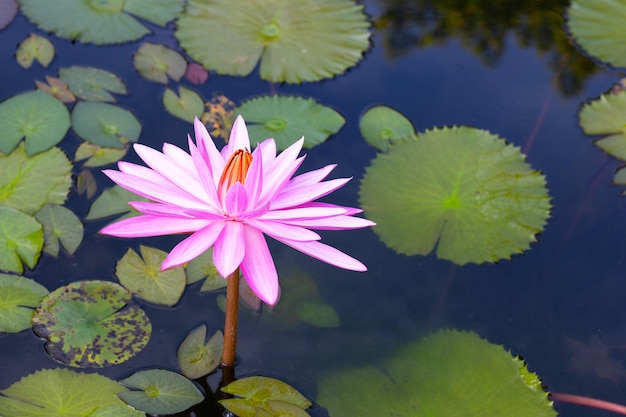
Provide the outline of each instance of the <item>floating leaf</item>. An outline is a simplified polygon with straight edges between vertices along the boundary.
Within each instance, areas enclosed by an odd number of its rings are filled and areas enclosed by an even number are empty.
[[[206,375],[213,371],[220,363],[222,352],[223,340],[223,333],[218,330],[205,344],[207,328],[204,324],[187,335],[177,350],[177,357],[179,366],[182,372],[187,378],[196,379]]]
[[[200,290],[202,292],[220,289],[226,287],[227,281],[218,272],[213,262],[213,249],[211,248],[189,262],[185,269],[187,280],[187,284],[191,284],[204,279],[206,279]]]
[[[260,78],[274,82],[298,83],[305,81],[315,81],[341,74],[360,60],[364,51],[369,47],[369,24],[361,6],[350,0],[307,0],[295,2],[273,0],[249,3],[244,7],[228,0],[216,0],[209,2],[201,0],[190,0],[185,11],[178,20],[175,35],[188,55],[208,69],[221,74],[247,76],[260,61]]]
[[[149,414],[173,414],[183,411],[204,400],[204,396],[192,382],[180,375],[174,372],[162,369],[151,369],[138,372],[123,380],[118,382],[124,386],[141,390],[142,391],[126,391],[118,393],[119,397],[130,405]]]
[[[579,118],[580,124],[585,134],[592,135],[610,135],[595,141],[595,145],[616,158],[626,161],[626,137],[624,134],[623,127],[626,122],[626,90],[615,94],[611,93],[601,95],[598,99],[592,101],[584,105],[579,114]]]
[[[4,29],[6,27],[12,22],[16,15],[18,10],[17,0],[0,0],[0,29]]]
[[[67,84],[61,80],[61,79],[49,76],[45,76],[47,84],[41,82],[37,80],[35,81],[37,89],[50,95],[64,103],[72,103],[76,101],[76,98],[72,92],[68,88]]]
[[[168,76],[174,80],[179,81],[186,71],[187,63],[181,54],[174,50],[162,45],[144,42],[133,57],[133,63],[136,70],[145,78],[149,80],[165,84],[168,82]]]
[[[228,140],[231,128],[235,118],[234,110],[235,108],[235,103],[220,93],[214,95],[212,99],[205,103],[206,109],[200,120],[205,124],[210,135],[214,138],[219,137],[226,141]]]
[[[430,130],[413,138],[394,142],[387,154],[380,154],[366,171],[361,183],[360,200],[368,218],[378,223],[374,230],[385,244],[400,253],[409,255],[428,254],[437,244],[437,256],[460,264],[494,262],[525,250],[543,228],[549,215],[550,207],[544,176],[530,167],[518,149],[486,131],[468,127],[454,127]]]
[[[93,202],[85,219],[90,220],[100,219],[121,214],[127,214],[123,217],[130,217],[140,214],[136,211],[128,204],[131,201],[149,201],[145,198],[137,195],[115,184],[114,186],[103,191],[101,195]]]
[[[128,150],[126,147],[122,148],[108,148],[84,142],[78,147],[73,160],[77,161],[89,159],[82,165],[86,167],[97,167],[110,164],[119,160],[125,156]]]
[[[409,119],[398,111],[387,106],[375,106],[367,110],[360,119],[359,126],[362,135],[368,143],[382,151],[387,151],[389,148],[389,142],[395,140],[411,135],[415,133],[413,125]]]
[[[152,328],[149,320],[144,311],[135,305],[131,304],[132,294],[121,286],[112,282],[95,280],[75,282],[56,289],[44,298],[33,316],[34,331],[41,337],[47,339],[46,350],[49,355],[60,362],[72,366],[85,368],[102,367],[122,363],[134,356],[144,348],[148,342]]]
[[[161,264],[167,256],[167,252],[140,245],[141,258],[134,250],[129,249],[116,266],[116,276],[122,285],[134,294],[143,299],[156,304],[171,306],[175,305],[181,297],[186,285],[186,278],[183,268],[174,268],[162,271]]]
[[[30,216],[12,208],[0,206],[0,270],[23,273],[23,263],[31,269],[33,269],[41,253],[44,241],[42,226],[36,220]]]
[[[254,376],[237,380],[221,388],[222,391],[243,398],[225,399],[218,402],[233,413],[240,417],[255,417],[257,407],[272,412],[268,403],[270,401],[279,401],[291,404],[303,409],[305,409],[311,406],[311,402],[291,386],[279,380],[272,378],[260,376]]]
[[[35,23],[39,28],[47,32],[54,32],[56,36],[70,39],[85,43],[106,44],[122,43],[139,39],[151,31],[129,14],[132,14],[156,24],[162,26],[175,17],[183,8],[184,0],[103,0],[93,1],[57,0],[53,2],[46,0],[20,0],[21,10],[31,22]]]
[[[72,126],[77,135],[83,139],[94,144],[106,147],[122,148],[128,142],[134,142],[138,140],[141,130],[141,125],[132,113],[125,109],[110,104],[94,102],[79,102],[74,108],[71,116],[72,122]]]
[[[261,417],[265,416],[268,417],[310,417],[310,414],[301,408],[295,405],[286,402],[278,401],[268,401],[268,407],[272,412],[262,409],[258,408],[257,407],[255,417]]]
[[[16,58],[18,63],[22,68],[27,69],[32,66],[33,61],[37,60],[44,68],[48,66],[54,57],[55,51],[53,44],[46,38],[32,33],[28,38],[21,42],[16,53]]]
[[[626,8],[622,1],[610,0],[573,0],[567,12],[569,29],[575,40],[590,54],[612,65],[624,67],[626,62],[624,42],[626,41],[626,30],[623,23],[626,18]]]
[[[90,170],[84,169],[77,175],[76,180],[76,185],[77,191],[79,195],[86,194],[87,199],[91,199],[95,194],[97,190],[97,184],[95,179]]]
[[[33,309],[39,306],[42,298],[49,293],[47,289],[33,280],[16,275],[0,274],[0,332],[18,332],[32,327],[32,321]]]
[[[22,138],[25,138],[27,154],[32,155],[48,149],[60,142],[64,137],[70,125],[69,113],[66,107],[56,99],[40,91],[32,91],[14,96],[0,103],[0,151],[6,154],[12,151]]]
[[[345,120],[339,113],[332,109],[316,103],[313,99],[293,96],[285,96],[271,95],[248,100],[240,105],[235,111],[243,116],[247,123],[250,137],[259,142],[269,137],[273,137],[279,150],[286,148],[298,140],[304,135],[305,139],[304,148],[310,148],[325,141],[329,136],[336,133],[344,124]]]
[[[64,68],[59,69],[59,77],[68,85],[70,90],[78,97],[84,100],[103,102],[115,102],[115,97],[109,93],[123,94],[127,94],[126,88],[122,80],[115,74],[99,68],[76,66]]]
[[[203,114],[204,108],[204,104],[202,98],[194,91],[181,86],[179,88],[179,97],[170,89],[167,88],[163,96],[163,103],[167,111],[174,116],[186,121],[193,122],[195,117],[199,117]]]
[[[4,417],[47,417],[60,416],[83,417],[106,417],[99,413],[112,407],[128,407],[115,395],[126,390],[115,381],[95,373],[87,374],[59,368],[60,369],[44,369],[27,376],[1,391],[4,397],[0,397],[0,414]],[[134,415],[124,413],[117,416],[129,416]],[[133,414],[137,416],[142,414]]]
[[[328,410],[331,417],[356,416],[388,416],[407,417],[416,416],[513,417],[553,417],[557,415],[541,386],[541,382],[537,376],[529,371],[523,361],[513,356],[501,346],[492,344],[473,333],[444,330],[409,344],[383,363],[377,357],[376,364],[360,368],[332,372],[319,381],[318,403]]]
[[[44,252],[54,256],[58,256],[59,250],[59,241],[65,249],[70,255],[74,253],[82,241],[83,237],[83,225],[79,218],[69,209],[62,206],[51,204],[47,204],[34,215],[37,221],[42,224],[44,233]]]
[[[205,83],[208,79],[209,75],[207,71],[198,63],[193,62],[188,64],[185,72],[184,76],[187,80],[193,84],[200,85]]]
[[[22,143],[14,151],[7,155],[0,155],[0,167],[0,205],[9,206],[28,214],[33,214],[47,203],[60,204],[64,203],[68,194],[71,183],[71,163],[60,149],[55,147],[31,157],[27,156]]]

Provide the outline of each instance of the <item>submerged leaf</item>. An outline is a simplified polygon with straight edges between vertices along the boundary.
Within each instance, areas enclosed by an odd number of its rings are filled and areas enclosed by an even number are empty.
[[[306,81],[315,81],[341,74],[360,60],[364,51],[369,47],[369,24],[363,10],[363,6],[349,0],[312,0],[294,1],[268,0],[261,2],[248,2],[244,8],[239,3],[226,0],[190,0],[185,11],[178,20],[175,35],[187,53],[206,68],[221,74],[246,76],[253,71],[259,61],[261,78],[269,81],[295,83]]]
[[[168,76],[178,82],[184,74],[188,64],[180,53],[163,45],[150,43],[147,42],[142,44],[133,57],[133,63],[136,70],[145,78],[149,80],[162,83],[167,85],[168,80]]]
[[[26,70],[32,66],[33,61],[37,60],[44,68],[48,66],[54,57],[55,51],[53,44],[46,38],[32,33],[28,38],[21,42],[16,53],[16,58],[19,65]]]
[[[359,128],[363,136],[368,143],[382,151],[387,151],[389,148],[389,142],[403,138],[407,136],[415,134],[413,125],[409,119],[395,109],[385,106],[380,105],[368,109],[362,116],[359,123]]]
[[[344,124],[345,120],[339,113],[332,109],[316,103],[313,99],[293,96],[285,96],[274,95],[255,98],[242,103],[235,111],[243,116],[247,123],[250,136],[259,142],[269,137],[273,137],[276,142],[277,149],[283,150],[301,138],[304,133],[305,140],[303,147],[310,148],[325,141],[329,136],[336,133]]]
[[[177,350],[177,357],[179,366],[182,372],[187,378],[196,379],[206,375],[213,371],[220,363],[224,338],[221,331],[216,331],[210,339],[205,343],[207,329],[204,324],[187,335]]]
[[[41,307],[36,310],[33,319],[34,330],[37,335],[48,340],[46,350],[49,355],[60,362],[71,366],[85,368],[102,367],[122,363],[134,356],[144,348],[148,342],[152,330],[150,322],[144,311],[132,303],[132,294],[119,285],[106,281],[91,280],[75,282],[59,288],[50,293],[42,300]]]
[[[23,263],[31,269],[34,268],[41,253],[44,241],[42,226],[32,217],[22,212],[9,207],[0,206],[0,270],[23,273]]]
[[[59,71],[59,77],[68,85],[70,90],[78,97],[84,100],[104,102],[115,102],[115,97],[110,93],[123,94],[127,94],[125,85],[121,79],[113,73],[99,68],[76,66],[61,68]]]
[[[65,249],[70,255],[74,253],[82,241],[83,237],[83,225],[79,218],[69,209],[60,205],[47,204],[35,214],[35,218],[43,225],[45,243],[44,246],[44,251],[53,256],[58,256],[59,250],[59,241]]]
[[[426,131],[413,138],[394,142],[388,153],[379,155],[367,169],[361,183],[360,200],[367,217],[377,223],[374,230],[385,244],[400,253],[411,255],[419,254],[426,255],[437,245],[437,256],[459,264],[493,262],[526,250],[546,223],[551,207],[544,176],[540,172],[532,170],[518,149],[486,131],[468,127],[453,127]]]
[[[205,83],[208,79],[209,75],[207,71],[198,63],[193,62],[188,64],[184,76],[187,80],[193,84],[200,85]]]
[[[87,199],[91,199],[97,191],[97,184],[95,178],[91,172],[87,169],[83,169],[76,177],[76,185],[77,191],[79,195],[86,194]]]
[[[39,306],[42,298],[49,293],[47,289],[33,280],[21,276],[4,274],[0,274],[0,332],[18,332],[32,327],[32,321],[33,309]]]
[[[167,111],[174,116],[189,122],[193,122],[195,117],[200,117],[204,110],[204,104],[202,99],[199,94],[194,91],[181,86],[179,88],[179,97],[170,89],[167,88],[163,96],[163,103]]]
[[[12,151],[22,138],[25,138],[27,154],[32,155],[47,150],[61,141],[64,137],[70,125],[70,119],[68,110],[62,103],[42,91],[32,91],[14,96],[0,103],[0,151],[6,154]]]
[[[72,114],[72,126],[76,134],[83,139],[93,144],[105,147],[121,148],[129,142],[137,142],[141,131],[141,126],[139,122],[131,112],[125,109],[110,104],[94,102],[79,102],[74,108]]]

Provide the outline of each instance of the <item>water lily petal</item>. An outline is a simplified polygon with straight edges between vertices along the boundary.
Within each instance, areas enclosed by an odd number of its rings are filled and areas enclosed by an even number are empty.
[[[331,164],[319,169],[301,174],[291,179],[283,188],[280,192],[287,192],[293,189],[303,186],[312,185],[318,183],[328,176],[337,165],[335,164]]]
[[[192,161],[200,178],[202,184],[208,197],[207,204],[217,210],[221,208],[214,179],[212,177],[212,173],[210,165],[208,165],[197,147],[193,143],[190,137],[188,137],[188,142]]]
[[[120,237],[139,237],[158,236],[166,234],[189,233],[204,228],[212,222],[202,219],[181,219],[150,215],[142,215],[121,220],[103,228],[99,233]]]
[[[273,260],[265,239],[262,233],[254,228],[244,225],[244,236],[246,248],[246,254],[241,264],[241,271],[250,288],[261,300],[270,305],[274,305],[277,301],[280,292],[278,282],[278,277]]]
[[[293,240],[283,239],[276,239],[283,243],[305,254],[327,263],[344,269],[362,272],[367,270],[366,266],[354,258],[330,246],[317,241],[302,242]]]
[[[320,240],[321,238],[317,233],[297,225],[290,225],[281,222],[250,220],[245,222],[245,224],[255,228],[268,235],[276,239],[281,238],[303,241]]]
[[[270,210],[258,218],[261,220],[283,220],[288,219],[292,220],[301,219],[308,219],[306,220],[337,216],[346,214],[346,210],[342,207],[338,206],[332,207],[317,207],[304,207],[276,210]]]
[[[348,230],[369,227],[377,224],[367,219],[345,215],[341,216],[337,216],[320,219],[300,219],[290,220],[292,219],[282,220],[283,223],[319,230]]]
[[[185,218],[196,218],[206,220],[226,220],[226,217],[219,213],[196,210],[191,210],[183,207],[160,203],[146,202],[129,202],[130,205],[136,210],[144,214],[148,214],[162,216],[167,216]]]
[[[205,161],[205,165],[210,169],[214,185],[217,186],[222,172],[224,169],[226,160],[222,157],[220,152],[216,147],[205,126],[196,116],[194,119],[194,129],[196,141],[200,154]]]
[[[235,271],[241,264],[247,249],[244,237],[243,224],[236,221],[227,221],[215,244],[213,252],[213,260],[216,268],[222,277],[227,277]]]
[[[212,222],[205,227],[200,229],[174,247],[161,265],[161,269],[164,270],[182,265],[197,257],[213,246],[216,240],[225,226],[225,222]]]
[[[226,161],[237,149],[245,149],[250,150],[250,144],[248,132],[247,128],[243,119],[241,115],[238,115],[233,124],[229,138],[228,144],[221,151],[222,156]]]
[[[248,207],[248,197],[247,193],[245,189],[241,183],[234,183],[230,188],[227,193],[225,197],[224,206],[225,213],[229,216],[233,218],[238,218],[239,214],[244,213]]]
[[[267,163],[265,176],[264,187],[261,197],[259,201],[264,202],[271,200],[295,173],[302,163],[305,156],[297,158],[303,143],[302,138],[278,155],[271,163],[266,161]]]
[[[258,202],[263,186],[263,168],[262,147],[268,146],[261,143],[257,147],[252,154],[252,162],[249,167],[245,181],[244,188],[246,189],[249,200],[246,211],[254,210],[258,206]]]
[[[277,209],[296,206],[318,199],[332,192],[346,184],[352,178],[340,178],[306,186],[302,186],[295,189],[291,189],[289,192],[280,192],[272,201],[272,208]]]

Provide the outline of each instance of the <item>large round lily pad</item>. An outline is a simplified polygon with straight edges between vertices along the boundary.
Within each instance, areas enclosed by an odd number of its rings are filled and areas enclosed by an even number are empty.
[[[68,110],[60,101],[41,91],[32,91],[14,96],[0,103],[0,152],[7,154],[13,150],[23,137],[25,138],[26,146],[26,152],[31,155],[47,150],[61,141],[64,137],[70,125],[70,119]]]
[[[72,126],[77,135],[83,139],[94,144],[105,147],[122,148],[127,142],[134,142],[138,140],[141,130],[141,126],[139,122],[131,112],[127,110],[117,106],[105,103],[95,102],[79,102],[74,108],[71,116]]]
[[[100,367],[122,363],[140,352],[147,345],[151,332],[151,324],[145,312],[131,302],[132,294],[121,286],[112,282],[94,280],[75,282],[59,288],[49,294],[42,300],[41,307],[36,310],[33,319],[34,330],[41,337],[47,339],[46,350],[54,359],[71,366],[87,368]]]
[[[26,0],[20,0],[21,10],[27,18],[41,29],[48,32],[53,32],[59,37],[72,39],[84,43],[107,44],[121,43],[136,40],[151,32],[150,30],[131,15],[136,16],[162,26],[175,17],[182,9],[185,0]]]
[[[329,373],[319,381],[318,403],[327,408],[331,417],[357,416],[362,417],[376,417],[383,416],[406,417],[422,416],[437,417],[461,416],[466,417],[553,417],[557,415],[541,386],[541,381],[518,357],[514,357],[501,346],[492,344],[473,333],[444,330],[408,345],[382,364],[378,361],[373,365]]]
[[[363,6],[349,0],[303,0],[299,1],[267,0],[243,4],[227,0],[189,0],[185,11],[178,20],[175,34],[181,45],[192,58],[207,68],[221,74],[246,76],[254,69],[259,61],[261,78],[274,82],[298,83],[305,81],[314,81],[340,74],[358,62],[369,45],[369,24],[363,10]]]
[[[437,256],[459,264],[493,262],[526,250],[545,224],[551,207],[544,176],[530,167],[519,150],[498,137],[486,131],[468,127],[454,127],[430,130],[415,137],[393,143],[388,153],[378,155],[366,172],[361,182],[360,201],[367,217],[378,224],[374,229],[384,243],[398,252],[409,255],[428,254],[437,244]]]

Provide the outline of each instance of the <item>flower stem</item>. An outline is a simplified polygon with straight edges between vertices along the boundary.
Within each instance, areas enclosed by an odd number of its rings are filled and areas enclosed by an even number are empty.
[[[237,328],[238,316],[239,284],[239,269],[236,269],[227,279],[226,309],[224,331],[224,343],[221,362],[222,366],[231,367],[235,365],[236,351]]]
[[[626,416],[626,406],[610,402],[587,397],[569,394],[550,392],[550,397],[553,401],[576,404],[609,411]]]

